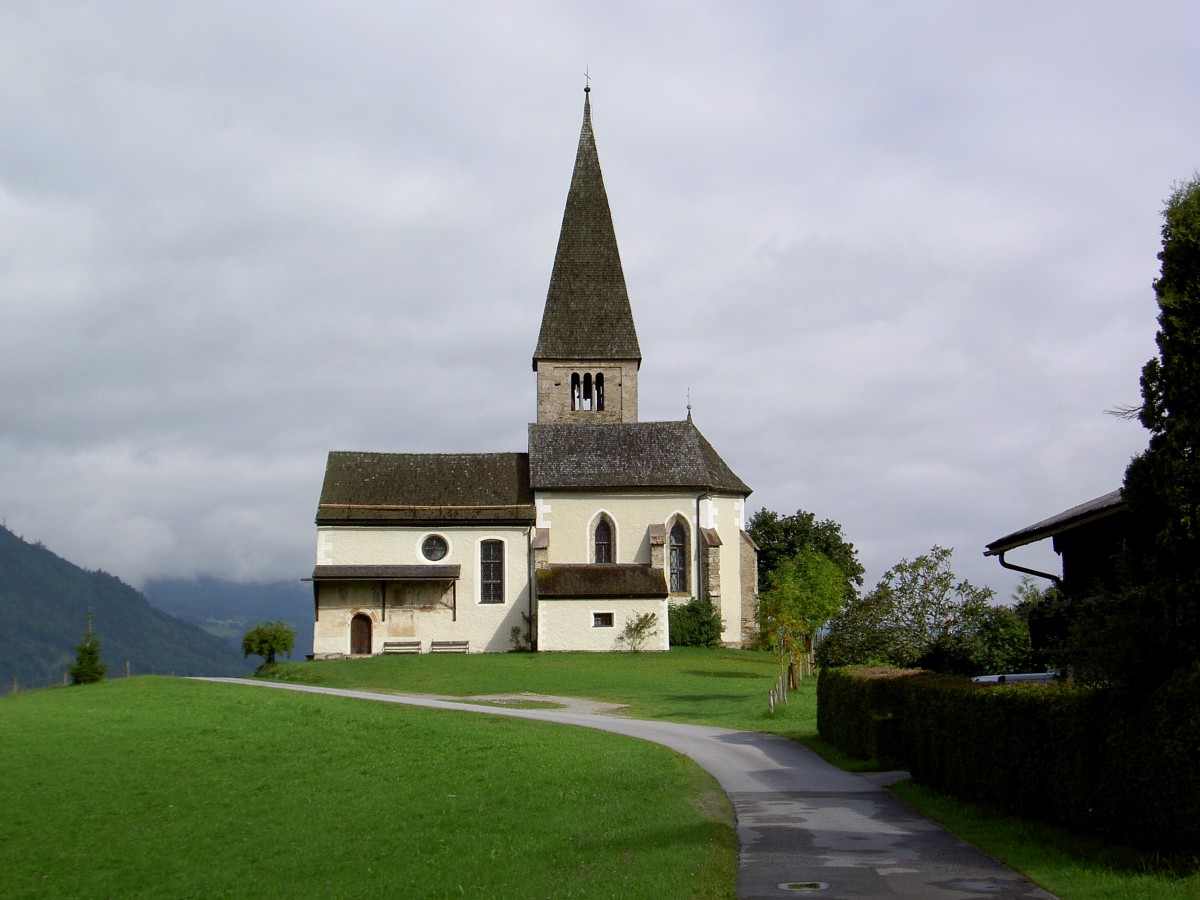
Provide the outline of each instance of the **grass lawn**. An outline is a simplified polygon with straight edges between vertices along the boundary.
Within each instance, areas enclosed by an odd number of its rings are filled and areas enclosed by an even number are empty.
[[[200,897],[321,895],[731,897],[738,851],[726,799],[707,775],[663,748],[613,735],[534,722],[161,678],[137,678],[0,699],[0,896]],[[767,710],[767,691],[777,672],[773,656],[742,651],[675,649],[668,654],[527,654],[398,656],[282,665],[278,679],[347,688],[460,696],[524,692],[585,697],[627,704],[628,715],[778,733],[815,745],[815,679],[809,679],[773,717]],[[1152,858],[942,798],[916,785],[901,784],[894,790],[927,814],[1066,900],[1081,898],[1200,898],[1200,874],[1171,876]]]
[[[0,699],[0,897],[454,896],[731,897],[737,850],[728,803],[709,775],[665,748],[596,731],[507,719],[147,676]]]
[[[844,756],[816,736],[816,678],[805,679],[786,707],[780,706],[773,717],[767,710],[766,693],[777,673],[777,664],[771,654],[674,647],[669,654],[508,654],[489,656],[483,666],[478,656],[395,656],[284,665],[277,672],[278,679],[348,688],[459,696],[523,692],[586,697],[628,704],[628,715],[776,733],[801,741],[842,767],[863,771],[871,766]],[[944,797],[916,785],[904,782],[893,789],[918,809],[1066,900],[1101,898],[1200,898],[1200,873],[1172,875],[1153,856],[1073,836],[1064,831],[1000,815]]]
[[[1151,855],[1072,834],[1060,828],[1030,822],[970,804],[964,804],[908,781],[894,786],[893,791],[935,821],[1019,871],[1064,900],[1127,900],[1182,900],[1200,897],[1200,871],[1196,871],[1196,860],[1191,861],[1192,872],[1173,872]]]
[[[768,732],[799,739],[816,736],[816,678],[804,679],[799,690],[772,715],[768,708],[768,692],[780,669],[773,654],[721,649],[674,648],[668,653],[546,653],[394,655],[304,663],[286,663],[279,666],[273,679],[339,688],[461,696],[530,692],[537,694],[584,697],[626,704],[628,716]]]

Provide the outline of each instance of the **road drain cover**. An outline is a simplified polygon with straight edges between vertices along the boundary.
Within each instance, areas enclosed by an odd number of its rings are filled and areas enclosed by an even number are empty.
[[[786,882],[778,885],[780,889],[791,891],[820,891],[828,889],[831,885],[821,882]]]

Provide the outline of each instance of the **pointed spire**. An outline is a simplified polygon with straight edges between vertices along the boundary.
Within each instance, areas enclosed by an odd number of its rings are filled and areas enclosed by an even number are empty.
[[[641,356],[592,128],[589,85],[585,87],[583,122],[540,331],[532,365],[536,371],[538,359],[632,360],[640,364]]]

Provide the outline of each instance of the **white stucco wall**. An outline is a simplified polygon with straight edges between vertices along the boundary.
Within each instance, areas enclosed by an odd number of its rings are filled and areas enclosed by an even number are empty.
[[[550,529],[549,560],[551,564],[592,562],[592,536],[596,518],[603,512],[614,522],[614,563],[650,565],[650,551],[647,529],[651,523],[664,524],[680,514],[689,524],[690,558],[695,560],[695,537],[693,524],[696,516],[696,495],[661,493],[628,493],[622,494],[567,492],[537,494],[537,526]],[[693,565],[689,572],[693,593],[695,588]]]
[[[628,621],[643,613],[652,612],[658,616],[657,632],[647,643],[644,649],[648,651],[668,651],[667,600],[637,599],[587,600],[544,600],[539,603],[538,635],[538,652],[555,651],[581,651],[606,652],[618,649],[616,642]],[[612,613],[613,627],[594,627],[595,613]]]
[[[745,528],[745,500],[739,495],[715,495],[708,502],[707,510],[708,520],[704,525],[717,530],[722,542],[719,552],[721,575],[721,596],[720,613],[724,622],[722,641],[732,643],[740,642],[743,638],[742,631],[742,589],[740,575],[740,532]]]
[[[468,640],[472,652],[511,650],[511,628],[527,629],[521,614],[529,612],[529,529],[517,526],[457,526],[437,529],[404,527],[322,526],[318,528],[316,553],[318,565],[459,565],[462,571],[450,594],[447,582],[388,582],[388,601],[385,611],[378,582],[321,582],[318,587],[318,616],[314,626],[314,655],[345,654],[350,651],[350,620],[360,611],[372,619],[372,652],[379,653],[387,640],[420,640],[425,653],[433,640]],[[683,493],[630,493],[614,494],[563,492],[537,495],[538,527],[550,529],[548,557],[551,564],[592,562],[592,535],[598,515],[606,514],[613,523],[614,560],[619,563],[649,565],[651,556],[647,530],[652,523],[668,527],[677,515],[687,521],[689,541],[689,592],[671,597],[680,601],[697,595],[696,496]],[[662,650],[667,646],[666,602],[613,600],[614,629],[591,629],[591,614],[567,613],[582,601],[558,601],[540,606],[538,627],[539,649],[609,650],[630,609],[660,612]],[[745,525],[744,499],[734,495],[703,496],[699,504],[700,525],[715,529],[720,536],[720,612],[724,621],[723,642],[742,640],[739,532]],[[505,550],[505,601],[500,604],[480,603],[480,542],[491,539],[502,540]],[[431,533],[443,536],[450,547],[445,558],[432,563],[421,556],[421,544]]]
[[[527,630],[521,615],[529,611],[529,529],[518,526],[428,528],[323,526],[318,528],[317,557],[318,565],[459,565],[462,571],[457,582],[387,582],[387,605],[384,609],[379,582],[319,582],[318,607],[314,630],[314,656],[350,653],[350,620],[360,612],[372,618],[372,652],[379,653],[386,640],[420,640],[425,653],[433,640],[468,640],[471,652],[511,650],[511,629],[515,626]],[[480,544],[486,540],[502,540],[504,547],[504,603],[485,603],[480,601]],[[432,563],[420,554],[423,541],[434,533],[446,539],[449,548],[445,558]]]
[[[550,529],[548,559],[551,564],[592,562],[594,524],[601,513],[608,515],[614,526],[614,562],[648,565],[651,557],[647,529],[650,524],[668,526],[679,515],[687,522],[689,542],[688,592],[671,596],[676,601],[698,595],[696,533],[697,499],[695,494],[650,492],[636,493],[539,492],[536,499],[538,527]],[[699,521],[701,526],[715,529],[723,542],[719,552],[721,582],[720,613],[724,622],[722,641],[734,643],[742,641],[742,630],[739,533],[745,527],[745,500],[740,495],[706,495],[699,500]]]

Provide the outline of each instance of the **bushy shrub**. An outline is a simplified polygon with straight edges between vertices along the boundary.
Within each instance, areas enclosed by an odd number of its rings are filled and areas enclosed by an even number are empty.
[[[624,649],[630,652],[637,653],[643,651],[651,638],[657,634],[658,616],[653,612],[646,612],[627,619],[620,635],[616,638],[615,645],[617,649]]]
[[[670,604],[668,611],[669,643],[672,646],[689,646],[714,647],[719,645],[724,622],[709,598],[693,598],[685,603]]]
[[[936,672],[964,675],[1003,674],[1030,671],[1033,662],[1028,623],[1012,608],[979,604],[963,608],[951,628],[936,639],[931,647],[916,663],[919,667]]]
[[[904,559],[887,571],[873,590],[860,599],[854,600],[830,621],[828,631],[817,653],[817,664],[821,666],[861,665],[878,663],[898,667],[914,667],[941,640],[957,631],[970,632],[972,618],[979,619],[978,609],[986,608],[993,595],[991,588],[980,588],[956,576],[949,567],[953,550],[934,545],[929,552],[911,560]]]

